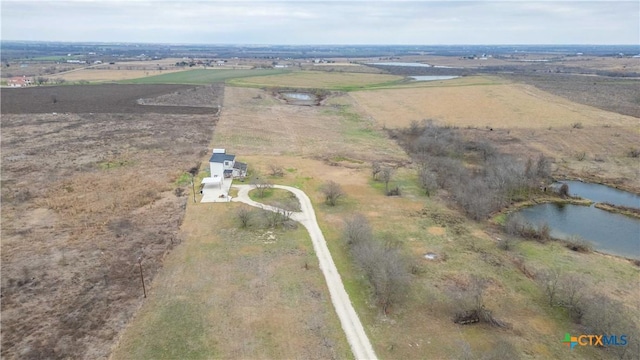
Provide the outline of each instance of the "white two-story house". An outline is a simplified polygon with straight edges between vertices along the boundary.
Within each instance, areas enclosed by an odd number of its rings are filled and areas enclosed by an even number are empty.
[[[204,179],[203,184],[217,185],[221,188],[226,179],[241,177],[246,176],[247,168],[247,164],[235,161],[235,155],[227,154],[225,149],[219,148],[214,148],[212,155],[209,161],[210,165],[210,177]]]

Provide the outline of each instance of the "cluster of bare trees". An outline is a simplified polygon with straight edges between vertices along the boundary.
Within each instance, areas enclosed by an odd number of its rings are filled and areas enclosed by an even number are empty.
[[[626,334],[628,342],[627,346],[615,346],[606,348],[621,359],[637,359],[640,354],[640,328],[634,322],[626,305],[612,298],[608,295],[596,292],[594,288],[589,285],[591,281],[585,275],[572,272],[564,272],[559,269],[548,269],[537,272],[535,277],[545,296],[549,306],[566,308],[573,322],[581,325],[589,334],[619,335]]]
[[[278,211],[273,211],[258,209],[250,209],[243,206],[237,210],[236,215],[240,228],[248,228],[252,227],[263,228],[297,228],[297,223],[290,218],[294,211],[279,206]]]
[[[422,124],[415,123],[409,128],[394,134],[413,157],[418,165],[419,182],[428,195],[440,188],[447,190],[455,202],[462,207],[470,218],[478,220],[486,218],[489,214],[516,200],[525,199],[538,189],[541,183],[548,180],[551,171],[550,160],[541,155],[535,160],[531,159],[524,161],[509,155],[500,153],[488,142],[463,139],[454,128],[437,126],[429,121]]]
[[[371,226],[365,217],[361,214],[357,214],[346,222],[344,229],[344,238],[350,253],[358,267],[363,271],[372,288],[377,302],[381,307],[385,314],[389,313],[391,306],[399,302],[405,295],[409,286],[409,274],[407,270],[407,262],[398,243],[390,240],[383,242],[374,238]]]
[[[537,226],[527,221],[519,214],[515,214],[508,217],[505,223],[505,232],[510,235],[513,235],[527,239],[531,239],[543,243],[551,240],[551,229],[548,224],[544,223],[538,224]]]

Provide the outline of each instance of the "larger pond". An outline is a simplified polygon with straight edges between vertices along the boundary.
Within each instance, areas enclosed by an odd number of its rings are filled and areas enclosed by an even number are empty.
[[[597,202],[606,202],[615,205],[630,207],[640,208],[640,196],[632,193],[602,185],[577,181],[563,181],[558,184],[563,183],[569,185],[569,193],[572,195],[577,196]]]
[[[458,78],[460,77],[458,76],[408,76],[411,78],[416,81],[429,81],[448,80]]]
[[[404,62],[378,62],[374,63],[366,63],[370,65],[393,66],[416,67],[432,67],[432,65],[422,63]]]
[[[523,216],[525,220],[533,224],[547,223],[550,227],[552,236],[558,238],[566,238],[572,235],[577,235],[592,243],[597,250],[640,260],[640,220],[598,209],[593,206],[584,206],[565,204],[542,204],[520,210],[516,213]],[[633,207],[638,207],[640,203],[640,196],[601,185],[571,181],[565,181],[569,186],[569,193],[598,202],[607,202],[612,204]]]

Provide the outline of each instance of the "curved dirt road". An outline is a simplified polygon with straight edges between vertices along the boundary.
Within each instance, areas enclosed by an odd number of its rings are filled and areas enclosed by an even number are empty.
[[[319,265],[325,277],[333,304],[353,353],[356,359],[376,359],[376,355],[369,340],[345,290],[339,274],[327,246],[323,235],[318,225],[315,214],[309,198],[302,190],[287,186],[274,185],[274,187],[292,192],[300,200],[301,211],[292,213],[291,218],[301,223],[309,232],[314,248],[319,260]],[[253,188],[249,185],[234,185],[235,188],[239,189],[238,196],[231,200],[241,202],[270,211],[277,211],[277,208],[256,202],[250,199],[248,193]]]

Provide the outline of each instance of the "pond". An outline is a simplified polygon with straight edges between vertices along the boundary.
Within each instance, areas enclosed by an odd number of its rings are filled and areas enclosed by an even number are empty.
[[[629,207],[640,208],[640,196],[635,194],[599,184],[588,183],[577,181],[562,181],[555,185],[566,183],[569,187],[569,193],[572,195],[577,196],[597,202],[606,202],[615,205],[619,205]]]
[[[458,78],[460,77],[458,76],[408,76],[411,78],[416,81],[429,81],[448,80]]]
[[[315,100],[315,96],[312,95],[308,93],[301,93],[288,92],[280,94],[286,98],[289,98],[294,100],[298,100],[311,101]]]
[[[585,206],[566,204],[542,204],[516,211],[527,221],[533,224],[547,223],[550,227],[552,236],[558,238],[566,238],[572,235],[578,235],[593,244],[595,249],[605,252],[630,258],[640,259],[640,220],[598,209],[593,206]],[[569,193],[598,202],[606,202],[622,206],[638,207],[640,203],[640,196],[602,185],[570,181],[562,181],[569,185]]]
[[[406,62],[377,62],[375,63],[366,63],[369,65],[394,66],[415,67],[432,67],[432,65],[422,63]]]

